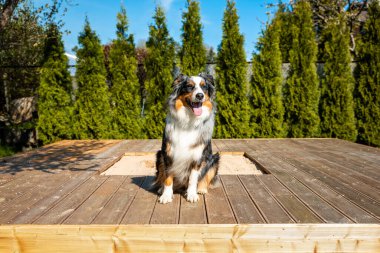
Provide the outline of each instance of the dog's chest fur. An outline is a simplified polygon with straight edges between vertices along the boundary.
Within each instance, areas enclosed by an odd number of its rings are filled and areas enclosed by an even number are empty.
[[[190,166],[193,163],[201,163],[203,152],[207,142],[211,139],[214,120],[213,112],[207,115],[207,119],[204,118],[200,119],[187,121],[185,125],[183,120],[169,116],[168,116],[166,124],[165,135],[170,137],[170,151],[166,154],[172,158],[173,163],[170,169],[175,175],[175,176],[179,181],[186,180],[186,176]]]

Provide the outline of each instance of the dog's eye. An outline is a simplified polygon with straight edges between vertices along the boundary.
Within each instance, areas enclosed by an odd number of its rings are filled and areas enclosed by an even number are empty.
[[[207,83],[202,86],[201,87],[204,92],[208,91],[209,86],[208,85]]]
[[[195,87],[191,85],[187,85],[186,89],[187,89],[188,92],[191,92],[194,88]]]

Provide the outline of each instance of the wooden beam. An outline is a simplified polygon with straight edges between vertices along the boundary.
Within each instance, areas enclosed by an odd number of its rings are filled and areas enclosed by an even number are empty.
[[[12,225],[0,226],[0,253],[13,252],[85,252],[99,253],[108,252],[250,252],[380,252],[380,225],[376,224],[297,224],[260,224],[256,225],[119,225]]]

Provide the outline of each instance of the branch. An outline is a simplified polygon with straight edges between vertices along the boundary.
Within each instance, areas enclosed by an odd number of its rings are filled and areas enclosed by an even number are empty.
[[[351,43],[352,46],[349,48],[351,52],[355,54],[355,47],[356,49],[355,39],[353,33],[350,33],[350,37]]]
[[[6,0],[1,13],[0,20],[0,31],[2,31],[7,24],[13,13],[19,1],[20,0]]]

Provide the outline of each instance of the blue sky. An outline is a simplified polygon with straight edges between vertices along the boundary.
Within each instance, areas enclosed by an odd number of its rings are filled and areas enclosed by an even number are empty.
[[[68,0],[68,10],[63,19],[66,29],[72,32],[68,35],[64,35],[64,39],[66,51],[72,54],[72,48],[77,45],[77,38],[83,27],[85,16],[88,16],[91,26],[99,36],[103,44],[107,43],[115,38],[116,15],[120,8],[121,1],[123,2],[126,8],[129,21],[129,33],[134,34],[136,44],[147,39],[149,35],[148,26],[153,22],[152,18],[156,4],[161,4],[165,10],[170,34],[177,42],[181,41],[182,12],[186,9],[186,0],[110,0],[106,1],[98,0]],[[236,5],[238,10],[240,29],[245,37],[245,50],[247,54],[247,60],[251,58],[258,37],[263,26],[263,22],[267,20],[267,14],[268,10],[265,4],[269,1],[261,0],[236,0]],[[226,0],[200,0],[201,13],[203,28],[204,41],[206,45],[214,47],[215,50],[220,43],[222,36],[222,20],[224,9],[226,4]],[[43,0],[38,2],[48,2]]]

